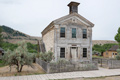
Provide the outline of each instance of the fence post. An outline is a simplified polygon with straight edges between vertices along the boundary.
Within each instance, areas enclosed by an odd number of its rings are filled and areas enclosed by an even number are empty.
[[[101,68],[102,66],[102,58],[101,60]]]
[[[47,67],[47,73],[50,73],[50,65],[49,67],[50,64],[48,62]]]
[[[111,59],[111,66],[112,68],[112,64],[113,64]]]

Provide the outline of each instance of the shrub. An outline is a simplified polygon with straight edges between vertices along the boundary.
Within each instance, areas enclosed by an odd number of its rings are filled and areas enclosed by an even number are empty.
[[[37,56],[37,57],[44,61],[49,62],[52,60],[53,56],[53,52],[49,51],[44,53],[40,52]]]
[[[119,60],[120,60],[120,49],[117,49],[118,55],[117,53],[116,59]]]
[[[18,68],[16,68],[18,72],[21,72],[24,65],[27,65],[32,67],[33,58],[33,54],[29,53],[27,49],[27,44],[25,42],[21,42],[18,44],[18,48],[13,51],[9,50],[7,50],[7,51],[3,58],[4,62],[10,66],[10,67],[14,65],[18,66],[16,67]]]
[[[98,51],[95,51],[95,49],[92,53],[92,55],[96,55],[100,56],[102,54]]]

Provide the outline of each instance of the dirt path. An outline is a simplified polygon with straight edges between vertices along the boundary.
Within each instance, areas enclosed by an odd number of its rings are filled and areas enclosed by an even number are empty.
[[[22,71],[23,72],[19,73],[16,71],[16,67],[14,66],[13,65],[12,69],[10,73],[10,67],[9,66],[1,67],[0,68],[0,76],[15,76],[19,75],[19,76],[23,75],[27,75],[38,74],[44,74],[45,73],[41,67],[37,64],[34,63],[33,66],[34,64],[34,68],[32,68],[29,66],[24,66]]]

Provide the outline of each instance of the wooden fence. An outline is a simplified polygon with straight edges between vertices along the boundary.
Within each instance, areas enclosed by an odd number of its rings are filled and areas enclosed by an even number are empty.
[[[100,67],[108,68],[111,69],[115,69],[120,68],[120,60],[111,59],[101,58],[93,58],[93,61],[97,61]]]
[[[97,70],[98,68],[98,64],[95,62],[73,62],[75,63],[68,61],[66,61],[62,62],[64,61],[54,62],[48,63],[39,59],[36,59],[36,63],[37,63],[44,69],[46,73],[55,73],[66,72],[79,71],[84,71],[93,70]]]

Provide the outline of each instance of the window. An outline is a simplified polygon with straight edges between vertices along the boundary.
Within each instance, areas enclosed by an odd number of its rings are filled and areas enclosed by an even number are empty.
[[[83,48],[83,57],[87,57],[87,48]]]
[[[113,54],[114,56],[114,53]]]
[[[108,53],[105,54],[108,55]]]
[[[60,33],[60,37],[65,37],[65,28],[63,27],[61,27]]]
[[[77,12],[77,6],[72,6],[74,12]]]
[[[65,48],[61,48],[60,51],[60,58],[65,58]]]
[[[76,28],[72,28],[72,38],[76,38]]]
[[[83,38],[87,38],[87,29],[83,29]]]

